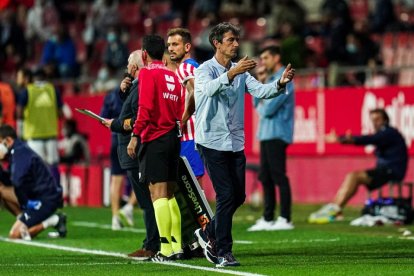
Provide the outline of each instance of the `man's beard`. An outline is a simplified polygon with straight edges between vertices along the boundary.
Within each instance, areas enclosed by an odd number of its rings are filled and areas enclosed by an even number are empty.
[[[175,58],[171,58],[171,55],[170,57],[171,61],[177,62],[181,62],[185,55],[185,53],[180,56],[176,55],[176,57]]]

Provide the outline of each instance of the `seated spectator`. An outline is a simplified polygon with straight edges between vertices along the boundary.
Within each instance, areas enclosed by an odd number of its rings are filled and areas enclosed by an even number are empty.
[[[88,145],[84,135],[78,132],[77,127],[77,121],[70,119],[65,121],[62,129],[62,133],[64,138],[59,143],[59,147],[63,152],[60,157],[60,162],[71,165],[72,164],[79,164],[77,163],[89,164],[90,160],[90,154]]]
[[[119,82],[117,77],[114,68],[108,66],[104,66],[99,70],[96,81],[93,84],[91,88],[92,92],[93,93],[97,93],[106,92],[110,91],[114,89],[118,86]]]
[[[37,39],[43,41],[49,39],[52,34],[52,29],[58,24],[59,18],[58,13],[53,3],[53,1],[49,0],[36,0],[35,4],[32,8],[28,10],[27,17],[25,34],[27,39],[31,41]]]
[[[111,27],[108,31],[106,38],[108,42],[104,50],[103,61],[105,65],[114,69],[117,71],[122,70],[126,67],[129,54],[129,51],[126,45],[121,41],[119,31],[117,27]]]
[[[339,137],[332,131],[326,138],[326,142],[331,143],[339,142],[343,144],[366,145],[376,145],[375,154],[377,158],[376,168],[355,171],[348,174],[345,178],[333,201],[310,215],[308,221],[311,223],[316,223],[320,224],[332,222],[341,218],[343,209],[347,203],[356,193],[360,185],[364,186],[369,190],[377,189],[391,181],[402,181],[406,175],[408,159],[408,153],[406,144],[404,139],[398,130],[389,125],[389,117],[384,109],[375,109],[370,111],[370,117],[375,133],[369,135],[355,136],[348,134]]]
[[[71,37],[69,36],[67,27],[59,24],[53,30],[52,36],[49,39],[44,46],[41,61],[41,66],[50,66],[55,68],[56,76],[62,78],[72,78],[78,76],[78,65],[76,59],[76,48],[74,43]]]
[[[26,57],[26,42],[22,28],[17,24],[16,16],[11,9],[7,9],[2,12],[1,16],[0,27],[0,71],[6,62],[11,62],[15,68],[17,68],[23,65],[25,61]]]
[[[389,29],[396,21],[394,10],[394,6],[391,0],[376,0],[374,9],[372,13],[370,14],[368,22],[369,22],[369,29],[371,33],[373,32],[378,33],[382,33]]]
[[[6,207],[17,219],[10,230],[9,237],[13,239],[19,239],[30,240],[40,232],[49,227],[55,227],[60,237],[66,237],[66,216],[63,214],[56,214],[55,211],[63,206],[62,193],[62,188],[55,180],[47,166],[34,151],[33,151],[23,142],[17,139],[16,133],[14,129],[6,124],[0,127],[0,159],[2,160],[9,157],[10,167],[9,171],[0,170],[0,198]]]

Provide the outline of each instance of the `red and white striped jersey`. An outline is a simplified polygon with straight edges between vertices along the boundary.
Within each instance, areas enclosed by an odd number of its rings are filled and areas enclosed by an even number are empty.
[[[176,74],[183,88],[181,91],[181,96],[183,111],[184,112],[185,105],[187,94],[187,90],[185,84],[189,79],[194,78],[194,70],[200,65],[193,59],[189,58],[180,64],[180,65],[176,71]],[[183,137],[182,135],[181,141],[194,140],[195,128],[195,114],[193,114],[187,122],[186,128],[183,132]]]

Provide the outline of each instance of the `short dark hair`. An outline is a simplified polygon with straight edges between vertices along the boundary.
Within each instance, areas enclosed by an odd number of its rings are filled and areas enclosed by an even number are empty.
[[[389,126],[389,121],[390,121],[389,117],[387,113],[384,109],[380,108],[375,108],[377,109],[372,109],[370,112],[370,114],[377,113],[375,114],[380,114],[385,122],[387,126],[388,124]]]
[[[163,38],[161,36],[157,35],[147,35],[143,37],[142,49],[146,51],[151,58],[157,60],[162,60],[165,49],[165,42]]]
[[[23,67],[18,70],[18,71],[22,72],[23,76],[29,80],[29,82],[32,82],[33,77],[33,73],[29,68]]]
[[[281,55],[281,50],[279,46],[273,45],[269,45],[271,46],[268,46],[264,48],[260,51],[260,55],[268,51],[272,56],[279,55]]]
[[[189,30],[185,28],[172,28],[174,29],[170,29],[167,34],[167,37],[177,35],[181,36],[184,43],[192,43],[192,38],[191,34]]]
[[[15,132],[14,128],[9,125],[5,124],[7,125],[4,125],[0,126],[0,138],[3,138],[10,137],[14,139],[18,138],[17,137],[16,130]]]
[[[43,67],[38,67],[40,68],[35,69],[33,73],[33,79],[44,80],[46,77],[46,73]]]
[[[216,40],[221,43],[222,43],[223,38],[224,34],[230,31],[231,32],[236,36],[240,36],[240,29],[234,25],[228,22],[223,22],[218,24],[210,31],[209,38],[209,43],[213,46],[214,50],[215,48],[213,41]]]

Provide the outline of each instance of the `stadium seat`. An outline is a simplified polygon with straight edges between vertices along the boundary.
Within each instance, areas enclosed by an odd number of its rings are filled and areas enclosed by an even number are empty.
[[[139,3],[121,3],[118,8],[120,23],[129,27],[131,26],[138,25],[139,22],[141,18],[141,7]]]
[[[262,18],[257,18],[259,19],[252,19],[245,21],[243,25],[244,29],[244,38],[247,40],[259,41],[265,38],[266,34],[266,25],[267,27],[266,19]]]
[[[409,34],[407,33],[400,33],[396,34],[396,44],[395,55],[393,64],[398,67],[401,66],[408,65],[409,60],[407,59],[410,49],[408,48]]]
[[[149,4],[148,10],[147,17],[153,18],[157,18],[158,17],[165,14],[170,11],[170,5],[169,1],[150,1],[153,2]]]
[[[87,57],[87,51],[86,46],[82,38],[78,36],[76,37],[75,38],[75,45],[77,53],[77,61],[80,63],[82,63],[86,61]]]
[[[179,19],[174,19],[176,20],[168,21],[163,21],[158,23],[156,27],[156,33],[162,36],[162,37],[166,37],[166,35],[169,29],[171,28],[180,27],[181,25],[181,20]]]
[[[135,38],[137,39],[130,39],[127,44],[127,46],[130,52],[132,52],[133,51],[141,48],[141,39],[139,38]]]
[[[320,36],[307,36],[305,39],[305,43],[307,48],[312,50],[313,51],[317,54],[323,54],[325,50],[324,47],[324,42],[322,37]]]
[[[351,18],[355,21],[362,21],[367,19],[369,12],[369,7],[368,0],[351,0],[349,1],[348,1]]]
[[[394,53],[394,34],[392,33],[385,33],[383,37],[381,48],[381,53],[384,66],[384,67],[389,68],[393,67]]]

